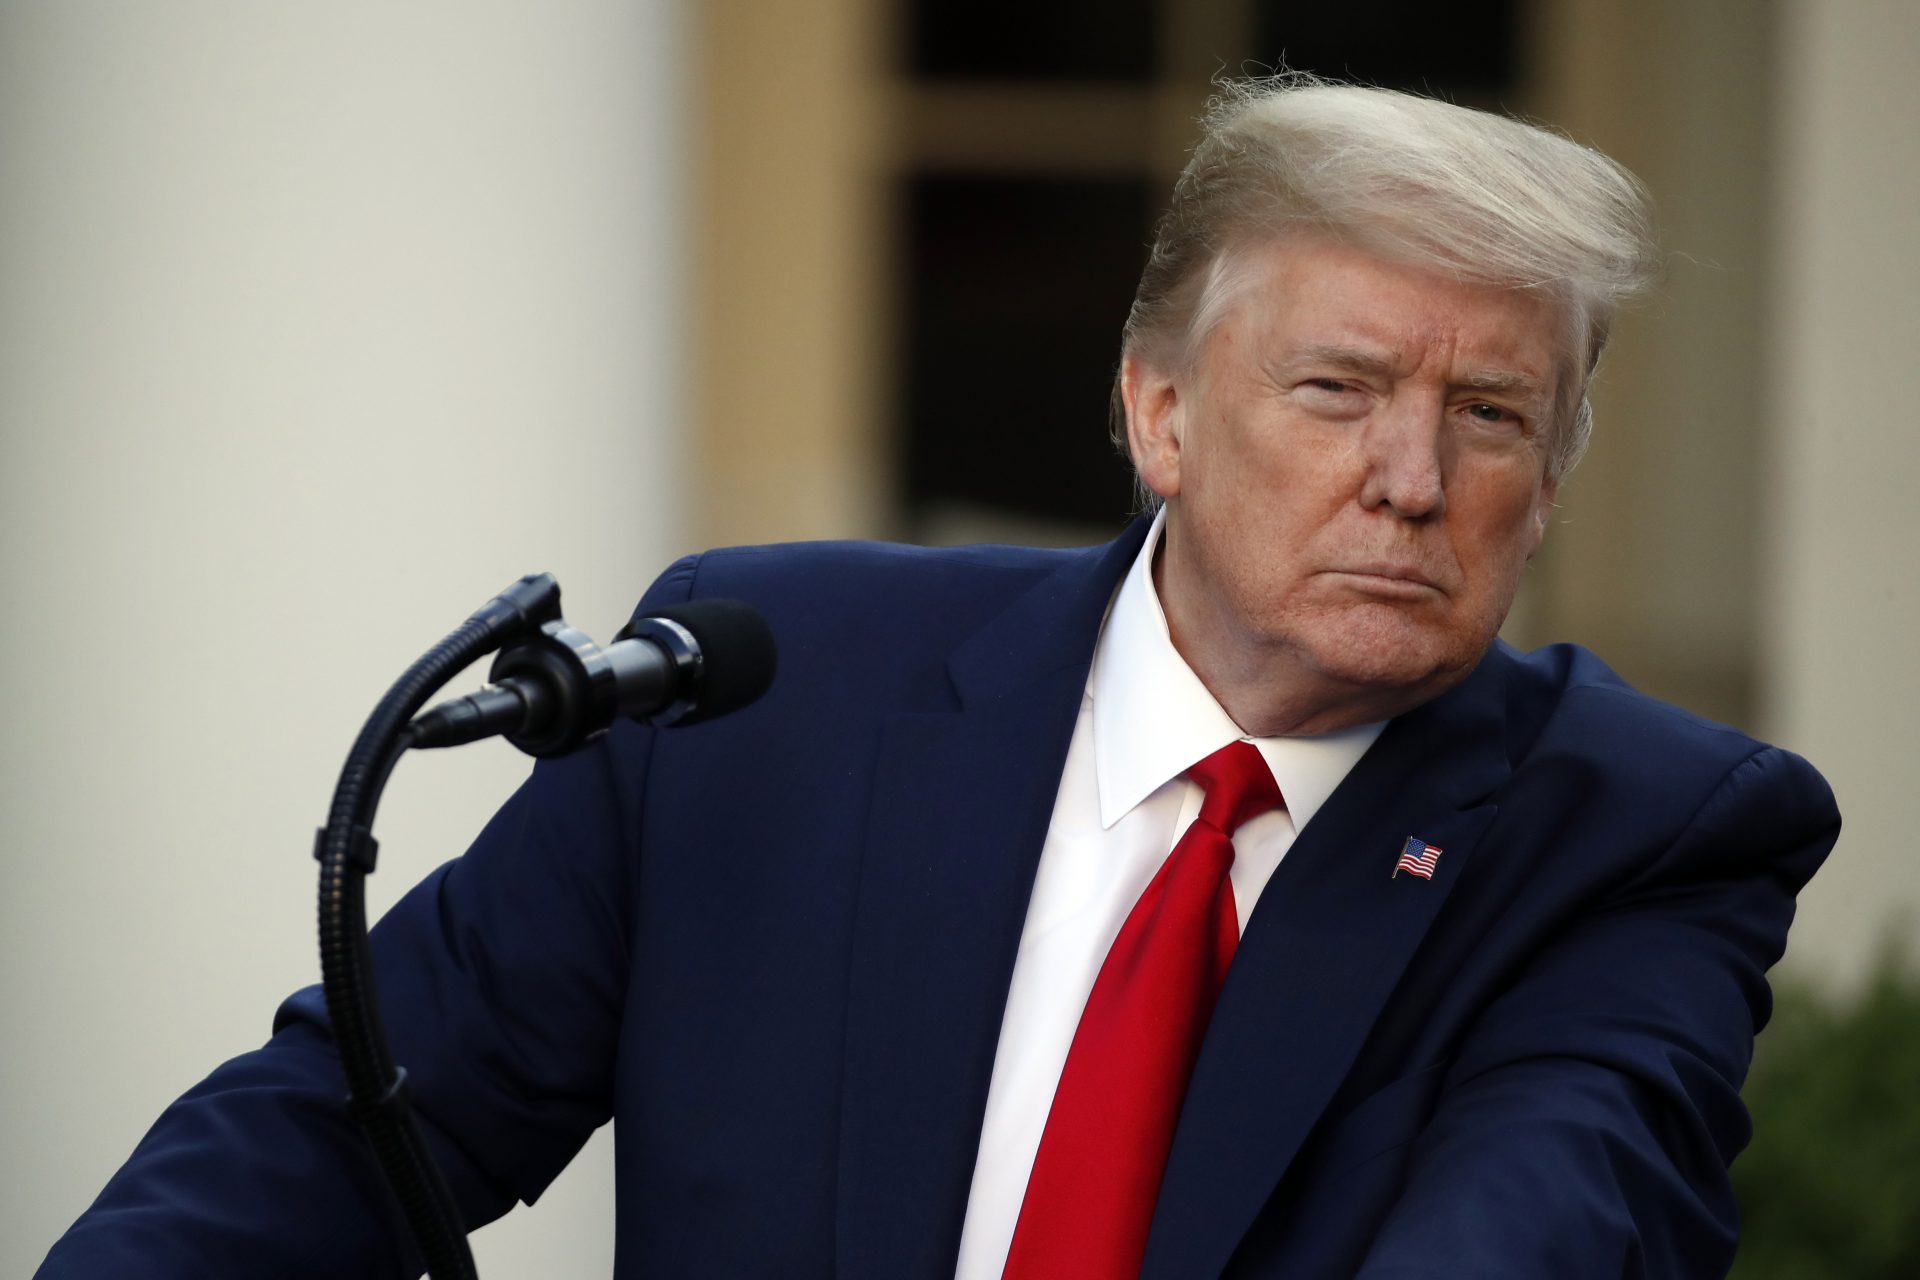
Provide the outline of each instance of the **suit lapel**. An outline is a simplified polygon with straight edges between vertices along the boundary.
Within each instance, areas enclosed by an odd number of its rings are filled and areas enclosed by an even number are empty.
[[[1457,689],[1393,722],[1299,837],[1274,874],[1250,919],[1209,1028],[1183,1110],[1150,1236],[1142,1277],[1218,1275],[1350,1068],[1391,992],[1462,873],[1496,809],[1485,801],[1509,773],[1501,742],[1502,657],[1496,652]],[[1391,872],[1409,835],[1443,849],[1431,881]]]
[[[883,1280],[952,1274],[1003,1010],[1036,869],[1104,609],[1146,531],[1141,521],[1116,543],[1077,558],[1041,582],[955,651],[948,667],[959,709],[898,715],[887,724],[877,771],[849,980],[837,1223],[839,1275]]]

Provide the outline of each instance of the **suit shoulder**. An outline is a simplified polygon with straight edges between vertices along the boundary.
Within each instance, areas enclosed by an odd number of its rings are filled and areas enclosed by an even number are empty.
[[[723,547],[685,556],[670,565],[644,594],[640,610],[694,597],[733,596],[767,607],[787,598],[854,598],[876,602],[894,596],[907,599],[967,589],[1010,590],[1039,579],[1090,549],[1054,549],[996,545],[929,547],[877,541],[839,540]]]
[[[873,682],[891,671],[922,669],[936,658],[943,664],[952,647],[1049,581],[1098,576],[1100,563],[1118,544],[1087,548],[1051,549],[1008,546],[922,547],[888,543],[841,541],[724,548],[688,557],[667,569],[640,604],[640,612],[695,597],[730,597],[748,601],[765,616],[780,644],[782,669],[817,671],[821,683],[832,684],[854,672]]]
[[[1510,664],[1508,682],[1510,725],[1521,726],[1520,741],[1511,744],[1516,764],[1522,759],[1588,757],[1607,774],[1623,778],[1646,792],[1669,791],[1688,778],[1711,786],[1745,763],[1784,775],[1805,775],[1815,789],[1825,793],[1825,783],[1803,758],[1759,740],[1739,728],[1719,723],[1636,689],[1591,651],[1575,644],[1553,644],[1524,654],[1501,647]]]
[[[1556,832],[1552,855],[1593,875],[1666,876],[1680,869],[1688,876],[1733,875],[1759,861],[1779,862],[1781,884],[1803,884],[1837,837],[1840,819],[1833,792],[1815,768],[1800,756],[1636,690],[1584,647],[1556,644],[1526,655],[1508,653],[1508,729],[1522,740],[1508,739],[1512,775],[1502,795],[1503,809],[1528,830]]]
[[[775,610],[834,608],[861,613],[887,609],[939,614],[968,604],[989,605],[1025,588],[1087,551],[1001,546],[929,547],[873,541],[824,541],[722,548],[692,558],[690,591],[701,596],[735,596]]]
[[[1048,548],[995,544],[934,547],[872,540],[831,540],[727,547],[707,551],[698,557],[705,572],[751,574],[756,572],[842,574],[882,577],[893,575],[918,577],[927,573],[966,574],[970,572],[1044,574],[1087,552],[1088,548]]]
[[[1714,721],[1635,688],[1588,648],[1574,643],[1557,643],[1523,653],[1502,647],[1510,662],[1509,701],[1519,709],[1531,709],[1543,729],[1555,719],[1572,715],[1587,723],[1605,723],[1616,733],[1653,737],[1665,742],[1692,742],[1709,751],[1746,755],[1764,745],[1738,728]]]

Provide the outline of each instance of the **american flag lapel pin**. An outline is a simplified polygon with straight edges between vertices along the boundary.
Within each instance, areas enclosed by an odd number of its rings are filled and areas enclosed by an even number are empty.
[[[1431,881],[1438,860],[1443,851],[1416,837],[1409,836],[1392,872],[1395,879],[1402,870]]]

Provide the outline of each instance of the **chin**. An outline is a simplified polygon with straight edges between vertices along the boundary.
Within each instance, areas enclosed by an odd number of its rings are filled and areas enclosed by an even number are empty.
[[[1311,665],[1326,677],[1346,684],[1392,690],[1417,691],[1432,685],[1434,695],[1464,676],[1477,662],[1487,646],[1454,634],[1411,623],[1403,615],[1386,618],[1362,618],[1336,628],[1315,628],[1299,647]]]
[[[1406,654],[1379,654],[1363,650],[1348,649],[1334,653],[1316,653],[1314,665],[1323,677],[1348,685],[1398,691],[1412,691],[1430,683],[1446,680],[1453,672],[1452,665],[1421,660]]]

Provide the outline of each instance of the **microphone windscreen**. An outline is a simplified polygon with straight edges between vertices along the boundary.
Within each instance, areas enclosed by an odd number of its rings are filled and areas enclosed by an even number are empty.
[[[650,616],[676,622],[694,637],[702,657],[703,674],[693,710],[674,723],[681,725],[693,724],[745,707],[765,693],[774,678],[777,662],[774,638],[762,614],[750,604],[736,599],[716,598],[695,600],[648,611]]]

